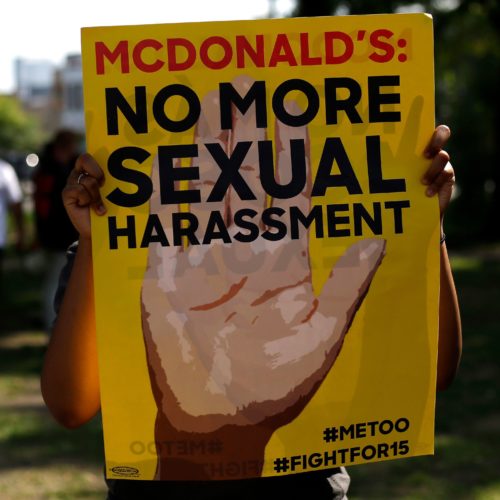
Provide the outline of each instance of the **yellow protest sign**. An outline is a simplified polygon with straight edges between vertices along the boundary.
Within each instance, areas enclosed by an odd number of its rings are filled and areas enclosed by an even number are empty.
[[[231,479],[289,474],[433,453],[439,278],[439,228],[437,200],[426,198],[420,179],[428,164],[421,154],[434,129],[432,18],[424,14],[404,14],[92,28],[82,29],[82,42],[88,150],[105,170],[106,182],[102,189],[108,213],[92,219],[97,329],[107,477],[137,479]]]

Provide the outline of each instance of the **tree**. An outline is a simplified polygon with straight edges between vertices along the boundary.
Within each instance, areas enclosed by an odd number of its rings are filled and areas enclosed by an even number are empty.
[[[497,165],[500,118],[500,100],[497,95],[500,84],[500,6],[497,1],[462,0],[456,9],[436,16],[436,33],[437,115],[441,121],[449,123],[454,130],[450,148],[453,162],[456,167],[460,195],[450,208],[450,232],[465,243],[480,240],[499,240],[500,228],[498,221],[500,214],[500,170]]]
[[[0,96],[0,150],[7,151],[15,150],[20,151],[32,150],[38,148],[42,139],[42,134],[38,122],[32,117],[23,111],[19,103],[15,98],[8,96]]]
[[[316,0],[298,0],[294,15],[299,16],[331,15],[339,12],[353,14],[390,13],[411,5],[431,13],[434,17],[436,66],[436,116],[438,122],[450,124],[453,134],[448,148],[457,173],[458,197],[451,206],[447,218],[447,234],[456,243],[471,243],[480,240],[500,239],[500,170],[497,166],[500,119],[500,100],[498,96],[500,85],[500,3],[496,0],[459,0],[452,2],[441,0],[425,0],[417,4],[410,0]]]

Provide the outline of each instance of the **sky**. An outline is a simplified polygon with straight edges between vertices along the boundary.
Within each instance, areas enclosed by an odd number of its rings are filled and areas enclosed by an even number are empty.
[[[136,1],[124,0],[88,0],[68,2],[59,0],[3,0],[0,21],[0,93],[12,92],[15,86],[14,75],[14,60],[19,57],[31,60],[48,60],[60,65],[67,54],[80,52],[80,27],[203,21],[220,20],[252,19],[267,16],[269,12],[269,0],[143,0]],[[275,9],[279,15],[288,14],[293,8],[294,0],[275,0]]]

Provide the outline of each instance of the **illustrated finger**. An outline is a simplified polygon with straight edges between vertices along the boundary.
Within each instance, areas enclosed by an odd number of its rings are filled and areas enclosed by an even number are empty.
[[[149,208],[150,213],[147,224],[148,228],[144,230],[156,234],[156,238],[149,243],[147,266],[142,287],[141,298],[143,305],[148,304],[153,311],[165,306],[165,294],[158,291],[174,291],[176,287],[174,276],[176,272],[176,258],[182,250],[182,240],[176,241],[173,235],[173,224],[172,220],[174,212],[178,211],[178,204],[161,204],[159,173],[159,158],[155,156],[152,163],[151,176],[153,191],[150,201]],[[143,315],[143,327],[147,320]],[[149,225],[154,223],[154,229]],[[146,329],[144,332],[147,338]]]
[[[258,142],[266,139],[266,129],[256,127],[256,110],[254,104],[250,109],[243,114],[233,105],[232,116],[233,122],[230,137],[229,151],[233,155],[239,143],[250,142],[251,144],[244,158],[241,166],[239,170],[244,181],[255,198],[250,200],[242,200],[240,196],[232,186],[229,190],[229,208],[231,215],[242,208],[250,208],[260,212],[266,206],[266,194],[262,188],[260,180]],[[242,96],[246,95],[254,82],[253,79],[245,75],[240,75],[232,81],[232,85],[237,92]]]
[[[448,153],[444,150],[440,150],[433,158],[431,164],[423,176],[421,180],[424,185],[428,185],[432,184],[437,176],[439,176],[445,167],[449,162],[450,158]]]
[[[189,182],[189,188],[199,190],[201,203],[191,203],[190,210],[197,218],[201,228],[205,228],[209,219],[211,211],[219,211],[227,221],[226,200],[224,196],[217,201],[207,202],[221,172],[209,149],[220,154],[228,156],[228,141],[229,131],[220,129],[220,108],[218,91],[210,91],[202,100],[200,117],[195,130],[194,141],[198,146],[198,157],[191,166],[198,166],[200,178]]]
[[[315,307],[301,326],[300,331],[306,337],[310,339],[308,344],[302,342],[295,357],[308,359],[308,366],[302,368],[307,375],[307,379],[315,383],[321,381],[334,363],[342,347],[346,335],[360,306],[365,298],[374,276],[385,254],[385,240],[379,239],[365,239],[350,246],[344,254],[337,262],[315,303]],[[295,367],[298,372],[301,367]]]
[[[151,173],[151,178],[153,187],[153,191],[150,200],[150,216],[149,221],[153,222],[157,216],[161,224],[156,226],[155,230],[158,235],[158,242],[170,252],[172,248],[179,249],[182,247],[182,240],[174,238],[173,223],[174,213],[179,212],[180,206],[174,203],[162,203],[161,197],[159,167],[160,161],[157,154],[153,159]]]
[[[305,214],[309,213],[310,205],[311,179],[309,134],[307,127],[290,127],[277,120],[275,127],[276,161],[275,177],[277,182],[282,186],[290,184],[292,180],[292,165],[296,165],[295,180],[303,189],[295,195],[289,197],[290,192],[284,194],[282,198],[274,197],[272,205],[288,211],[292,205],[297,207]],[[298,104],[294,101],[289,101],[285,103],[286,111],[292,115],[297,115],[302,112]]]
[[[259,326],[258,340],[265,340],[263,347],[265,361],[261,366],[270,366],[273,372],[280,374],[279,380],[286,380],[287,385],[281,386],[272,400],[277,401],[281,394],[289,398],[292,393],[296,393],[296,398],[311,393],[332,366],[340,351],[346,334],[382,260],[385,250],[385,240],[377,239],[367,239],[352,245],[339,260],[333,270],[320,295],[315,298],[309,279],[282,290],[272,298],[273,306],[258,310],[259,316],[256,321]],[[273,324],[284,323],[294,327],[281,329],[274,333]],[[251,352],[251,346],[245,346],[245,352]]]
[[[451,134],[450,128],[445,125],[439,125],[435,130],[432,136],[430,141],[424,151],[424,156],[428,158],[433,158],[437,153],[443,149]]]
[[[348,330],[356,312],[364,298],[376,272],[385,254],[386,241],[382,239],[371,238],[362,240],[350,246],[335,265],[319,296],[318,313],[326,317],[335,318],[335,331],[339,334]]]

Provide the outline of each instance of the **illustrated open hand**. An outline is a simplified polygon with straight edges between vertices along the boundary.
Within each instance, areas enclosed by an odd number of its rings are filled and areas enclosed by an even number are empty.
[[[141,294],[143,330],[153,391],[160,416],[179,432],[209,433],[230,425],[239,427],[265,425],[274,429],[293,420],[309,401],[336,360],[349,327],[366,294],[385,252],[385,239],[365,239],[350,246],[337,262],[318,296],[314,293],[309,259],[308,240],[306,235],[300,239],[285,238],[274,242],[258,238],[251,243],[234,241],[227,243],[216,240],[207,245],[165,246],[155,243],[149,247],[148,263]],[[257,196],[256,200],[242,201],[232,188],[221,203],[192,204],[189,209],[198,218],[200,230],[205,228],[211,211],[221,210],[231,236],[243,229],[232,224],[232,217],[240,208],[252,208],[260,213],[266,206],[266,196],[260,184],[257,141],[266,139],[266,130],[255,128],[255,114],[233,111],[233,130],[220,130],[218,95],[214,92],[206,96],[202,103],[202,112],[195,134],[195,141],[199,146],[199,181],[190,183],[189,189],[200,189],[202,202],[206,200],[221,172],[204,145],[218,142],[229,156],[239,141],[253,141],[240,171],[247,184]],[[290,139],[303,139],[306,146],[307,176],[306,191],[290,200],[272,200],[272,205],[287,210],[292,204],[307,214],[310,208],[310,172],[307,128],[292,128],[277,122],[275,128],[276,162],[275,173],[281,185],[290,180]],[[164,227],[171,228],[172,213],[179,211],[178,205],[160,205],[158,165],[156,160],[152,171],[154,188],[149,211],[159,215]],[[232,84],[243,94],[251,83],[248,79],[242,78]],[[297,105],[290,101],[289,112],[299,112]]]

